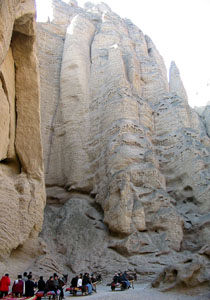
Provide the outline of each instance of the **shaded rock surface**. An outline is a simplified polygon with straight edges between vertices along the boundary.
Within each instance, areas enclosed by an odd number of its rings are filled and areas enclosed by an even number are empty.
[[[170,290],[175,288],[188,287],[192,288],[196,286],[200,285],[205,282],[208,283],[209,279],[209,275],[206,269],[206,264],[207,260],[201,258],[195,255],[196,256],[189,258],[185,258],[185,260],[178,264],[166,267],[155,279],[152,283],[152,287],[157,288],[161,288],[165,291]]]
[[[45,195],[43,163],[40,124],[39,81],[38,76],[37,59],[35,53],[35,10],[34,1],[28,0],[24,1],[4,0],[0,2],[0,119],[0,235],[0,269],[2,274],[5,272],[16,273],[20,266],[28,265],[32,258],[39,254],[41,250],[38,235],[42,228],[43,216],[43,212],[45,204]]]
[[[48,198],[42,235],[48,246],[51,254],[62,268],[72,273],[83,272],[87,270],[101,271],[105,274],[124,269],[135,270],[147,279],[153,278],[165,267],[173,264],[179,264],[188,253],[196,253],[208,243],[210,234],[209,229],[210,187],[209,152],[210,142],[206,125],[195,111],[189,107],[185,90],[175,63],[171,64],[169,84],[163,59],[150,38],[139,29],[129,20],[120,18],[105,4],[96,5],[89,3],[82,9],[72,2],[68,4],[58,0],[54,0],[54,17],[52,22],[38,24],[38,54],[41,79],[41,90],[42,132],[44,147],[46,186]]]

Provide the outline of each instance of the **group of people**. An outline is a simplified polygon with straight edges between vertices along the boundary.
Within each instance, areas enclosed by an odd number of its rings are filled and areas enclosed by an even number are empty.
[[[128,276],[128,273],[125,271],[124,273],[120,272],[121,273],[115,273],[115,274],[112,280],[114,280],[111,282],[115,284],[119,283],[122,284],[123,288],[126,289],[130,288],[130,284]]]
[[[28,272],[30,273],[28,275],[27,272],[24,272],[23,277],[22,275],[18,275],[17,279],[14,282],[12,288],[12,294],[17,297],[21,296],[25,295],[23,296],[29,297],[34,295],[34,290],[37,285],[36,284],[32,279],[32,272]],[[11,281],[8,273],[7,273],[1,278],[0,283],[0,298],[4,298],[3,297],[8,295],[9,291],[9,288],[11,284]]]
[[[12,288],[12,295],[16,297],[20,297],[24,296],[26,297],[30,297],[34,296],[36,290],[41,291],[45,294],[50,291],[50,292],[61,295],[60,296],[60,298],[64,299],[64,295],[63,290],[64,282],[62,278],[61,280],[55,272],[53,276],[52,276],[45,282],[42,275],[37,282],[36,280],[32,279],[32,272],[26,273],[28,272],[24,272],[23,277],[22,275],[18,275],[16,280],[14,282]],[[0,298],[4,298],[3,297],[8,295],[11,282],[9,275],[10,274],[6,274],[1,278],[0,283]]]
[[[88,294],[91,295],[93,291],[96,292],[96,283],[99,281],[101,281],[101,275],[95,275],[93,272],[90,277],[89,273],[84,273],[84,276],[83,273],[80,273],[80,275],[78,275],[72,278],[71,283],[71,288],[81,288],[82,293],[85,294],[86,292],[86,290],[88,290]]]
[[[43,277],[41,281],[41,276],[38,284],[38,291],[44,292],[45,295],[47,292],[51,292],[55,295],[59,295],[60,297],[60,299],[65,299],[64,296],[63,288],[65,284],[64,279],[59,278],[59,277],[55,272],[54,275],[49,277],[45,284]]]
[[[13,296],[18,297],[31,297],[35,295],[35,291],[42,292],[47,295],[47,292],[51,292],[55,295],[60,295],[60,299],[64,299],[64,295],[63,288],[65,284],[64,278],[60,278],[55,272],[45,283],[43,276],[40,276],[38,282],[32,278],[32,272],[24,272],[23,275],[18,275],[17,279],[13,282],[12,291]],[[96,283],[101,280],[101,275],[85,273],[84,274],[80,273],[80,274],[72,278],[71,283],[71,288],[80,288],[84,295],[88,290],[88,294],[91,295],[93,291],[96,292]],[[124,273],[120,272],[115,274],[112,280],[112,284],[116,284],[120,283],[126,290],[131,286],[129,281],[131,276],[125,271]],[[0,279],[0,299],[8,295],[11,282],[8,272]],[[134,274],[134,278],[136,281],[136,274]]]

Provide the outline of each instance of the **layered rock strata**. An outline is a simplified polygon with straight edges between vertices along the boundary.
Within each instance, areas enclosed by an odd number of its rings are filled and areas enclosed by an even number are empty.
[[[210,141],[205,128],[197,113],[190,108],[187,102],[187,96],[175,63],[171,64],[170,79],[168,84],[166,69],[162,58],[151,39],[143,34],[131,21],[122,19],[117,15],[104,3],[96,5],[89,3],[83,9],[78,7],[75,2],[64,3],[58,0],[54,0],[54,18],[52,22],[38,24],[38,51],[41,80],[42,114],[43,118],[42,129],[44,149],[48,203],[45,213],[45,221],[42,234],[60,265],[73,273],[83,271],[88,268],[102,271],[107,274],[120,269],[135,269],[148,278],[153,277],[166,265],[183,261],[188,254],[196,252],[204,246],[209,240],[208,212],[210,203],[209,192],[209,151]]]
[[[37,64],[37,59],[35,53],[35,10],[34,1],[29,0],[25,1],[3,0],[0,4],[0,115],[0,212],[0,265],[1,273],[10,270],[13,274],[18,268],[18,264],[24,264],[24,257],[30,259],[34,251],[26,251],[29,244],[37,243],[38,235],[42,227],[45,198],[44,177],[40,125],[39,88],[39,82]],[[22,258],[22,262],[18,262],[19,253]]]

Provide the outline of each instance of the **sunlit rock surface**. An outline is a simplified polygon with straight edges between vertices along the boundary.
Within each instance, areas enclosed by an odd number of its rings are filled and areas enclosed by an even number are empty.
[[[48,244],[51,254],[62,268],[74,273],[83,272],[87,270],[101,271],[105,274],[124,269],[136,270],[147,279],[152,278],[171,263],[179,264],[188,253],[193,255],[208,243],[210,235],[209,221],[210,195],[209,149],[210,143],[206,127],[198,114],[189,107],[185,90],[175,63],[171,64],[169,84],[163,59],[150,38],[139,29],[129,20],[120,18],[104,3],[96,5],[88,3],[83,10],[72,1],[68,4],[58,0],[54,0],[54,16],[52,21],[38,24],[38,53],[41,82],[42,135],[44,146],[46,185],[48,199],[42,236]]]
[[[35,10],[34,1],[27,0],[25,1],[2,0],[0,4],[0,116],[0,269],[2,273],[10,271],[10,274],[14,274],[24,266],[31,263],[34,255],[38,255],[42,252],[39,240],[38,235],[42,228],[44,205],[45,207],[45,194],[42,149],[41,141],[40,120],[39,86],[37,60],[35,53]]]

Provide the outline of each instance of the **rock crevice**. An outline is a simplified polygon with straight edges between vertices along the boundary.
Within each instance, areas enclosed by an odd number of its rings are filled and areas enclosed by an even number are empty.
[[[0,79],[0,103],[1,107],[0,118],[0,136],[1,140],[0,147],[0,204],[1,208],[0,215],[0,234],[1,238],[0,249],[0,267],[3,272],[10,271],[13,275],[22,263],[14,254],[16,249],[24,248],[27,243],[38,243],[38,235],[42,228],[44,206],[45,204],[45,195],[43,165],[40,125],[39,88],[37,61],[34,45],[35,39],[35,9],[33,1],[25,1],[24,2],[8,0],[10,1],[2,1],[0,7]],[[30,257],[30,251],[22,252],[22,256]]]

